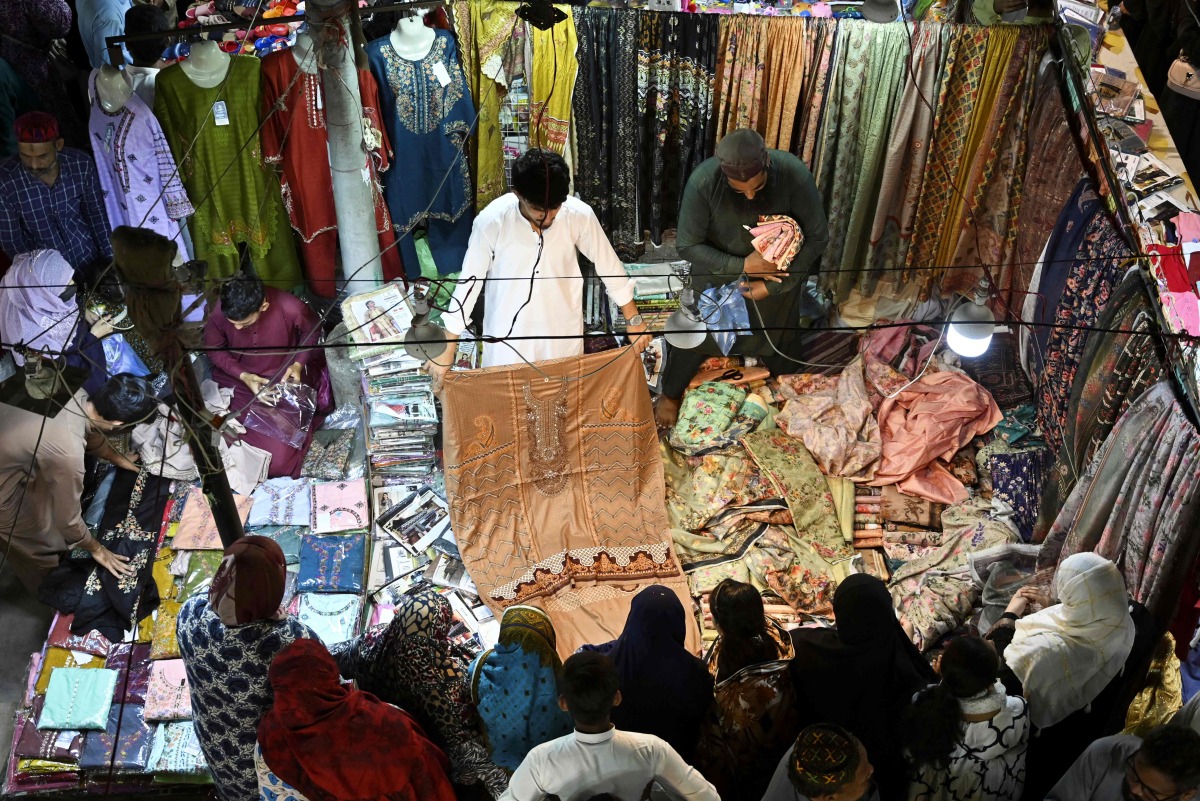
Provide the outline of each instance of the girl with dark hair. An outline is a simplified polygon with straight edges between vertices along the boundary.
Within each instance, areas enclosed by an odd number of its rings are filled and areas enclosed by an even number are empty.
[[[794,651],[787,633],[778,622],[766,616],[760,593],[751,585],[726,578],[712,591],[708,601],[720,636],[708,654],[708,669],[716,678],[714,701],[700,730],[695,765],[717,789],[723,801],[761,801],[780,758],[792,746],[800,729],[796,692],[788,667]]]
[[[1008,695],[998,679],[1000,660],[992,644],[977,636],[963,636],[949,642],[937,666],[941,682],[917,693],[904,718],[908,752],[914,771],[908,794],[909,801],[1017,801],[1024,787],[1026,752],[1030,727],[1024,698]]]
[[[752,585],[725,578],[710,594],[709,601],[714,623],[720,636],[710,651],[708,657],[709,668],[718,682],[728,678],[747,666],[790,656],[790,642],[785,630],[776,621],[766,618],[761,594]]]

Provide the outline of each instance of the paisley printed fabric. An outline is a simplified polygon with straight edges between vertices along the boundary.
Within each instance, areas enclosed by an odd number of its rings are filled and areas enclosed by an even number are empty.
[[[454,650],[449,640],[453,614],[448,601],[431,589],[412,596],[406,596],[399,600],[393,620],[388,624],[372,628],[358,637],[330,648],[343,677],[357,682],[359,688],[410,712],[450,758],[452,782],[463,784],[481,783],[496,798],[508,785],[508,775],[492,762],[479,730],[478,717],[470,701],[466,663]]]
[[[257,783],[253,761],[258,722],[273,700],[266,674],[273,657],[297,638],[316,638],[316,633],[293,618],[260,621],[228,629],[208,607],[205,597],[197,597],[182,605],[177,622],[179,650],[185,663],[193,713],[193,723],[172,723],[160,726],[156,739],[155,769],[176,772],[198,772],[206,765],[215,777],[218,794],[226,801],[242,801],[257,797]],[[193,752],[190,739],[193,724],[201,746]]]

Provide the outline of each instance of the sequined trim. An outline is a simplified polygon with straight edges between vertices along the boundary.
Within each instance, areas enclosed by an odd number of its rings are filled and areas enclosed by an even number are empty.
[[[628,581],[638,579],[679,576],[680,570],[668,541],[654,544],[616,547],[600,546],[559,552],[534,564],[531,568],[516,579],[491,591],[490,598],[503,607],[518,603],[524,603],[533,598],[553,595],[565,586],[578,582],[601,581]]]
[[[569,409],[567,403],[568,383],[564,377],[560,382],[559,392],[552,398],[536,399],[528,382],[524,384],[523,390],[526,407],[526,418],[530,427],[531,446],[528,451],[532,482],[542,494],[553,496],[561,493],[567,486],[568,475],[566,470],[568,453],[564,445],[566,420]]]

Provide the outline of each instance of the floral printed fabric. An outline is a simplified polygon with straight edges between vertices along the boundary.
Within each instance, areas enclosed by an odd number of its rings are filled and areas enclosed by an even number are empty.
[[[874,417],[865,382],[862,361],[857,360],[843,371],[834,388],[797,394],[785,393],[789,397],[775,423],[792,436],[801,439],[826,475],[843,477],[859,481],[867,481],[874,477],[875,468],[882,451],[879,427]],[[830,377],[819,376],[828,382]]]
[[[801,442],[778,430],[754,432],[742,441],[767,480],[775,488],[775,496],[786,500],[791,511],[796,529],[824,559],[835,560],[852,557],[854,553],[843,537],[827,482],[812,456]]]
[[[219,533],[211,509],[200,487],[191,487],[178,528],[171,544],[176,551],[185,550],[223,550]],[[235,496],[235,506],[244,525],[255,501],[249,496]]]
[[[1039,568],[1054,567],[1068,556],[1081,551],[1094,551],[1120,566],[1129,593],[1156,615],[1169,613],[1177,599],[1168,596],[1172,563],[1185,555],[1184,537],[1197,529],[1196,497],[1200,489],[1200,437],[1175,398],[1169,382],[1163,381],[1152,387],[1129,407],[1072,491],[1045,540],[1038,561]]]
[[[706,382],[689,391],[684,397],[676,424],[671,432],[670,444],[681,453],[692,454],[706,448],[732,424],[746,397],[746,391],[731,384],[720,382]]]

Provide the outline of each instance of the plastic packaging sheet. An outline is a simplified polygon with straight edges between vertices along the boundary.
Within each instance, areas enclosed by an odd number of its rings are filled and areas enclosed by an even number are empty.
[[[251,404],[241,419],[245,426],[273,439],[284,442],[293,448],[300,448],[308,437],[316,407],[316,390],[304,384],[280,383],[261,393],[258,400]]]

